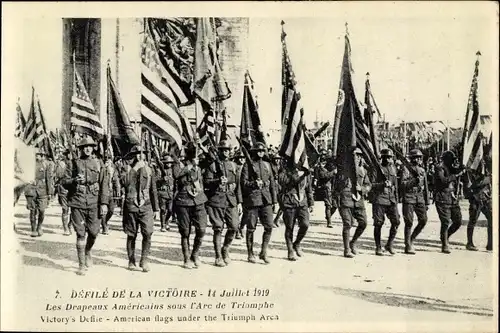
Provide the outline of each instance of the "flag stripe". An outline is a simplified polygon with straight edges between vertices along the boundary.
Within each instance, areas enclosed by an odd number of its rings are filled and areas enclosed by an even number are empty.
[[[77,118],[79,117],[71,117],[71,123],[76,126],[75,129],[76,132],[79,132],[78,127],[86,129],[85,132],[91,135],[94,133],[99,135],[103,135],[104,133],[103,129],[95,126],[87,121]]]
[[[141,101],[145,107],[155,111],[159,115],[167,121],[179,131],[183,130],[180,118],[176,107],[167,101],[163,100],[154,92],[158,92],[153,89],[144,89],[141,93]]]

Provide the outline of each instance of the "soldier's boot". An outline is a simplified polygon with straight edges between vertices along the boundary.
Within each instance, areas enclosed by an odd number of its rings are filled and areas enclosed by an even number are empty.
[[[288,252],[288,260],[292,261],[296,261],[297,259],[295,255],[295,251],[293,247],[292,236],[293,238],[293,233],[292,229],[288,228],[285,231],[285,240]]]
[[[349,258],[353,258],[353,254],[351,253],[350,244],[350,227],[344,227],[342,233],[343,242],[344,250],[344,257]]]
[[[307,233],[308,227],[304,226],[300,227],[299,225],[299,228],[295,242],[293,244],[293,248],[295,251],[298,257],[302,257],[303,255],[303,253],[300,246],[301,242]]]
[[[189,258],[189,251],[190,253],[189,245],[189,241],[188,237],[186,237],[182,236],[181,241],[181,245],[184,261],[183,267],[187,269],[189,269],[193,268]]]
[[[69,225],[69,217],[67,212],[63,212],[62,217],[63,231],[63,235],[67,236],[71,235],[71,229]]]
[[[486,250],[489,251],[493,251],[493,245],[492,227],[492,221],[490,220],[487,225],[487,243]]]
[[[256,259],[254,255],[253,247],[254,239],[254,235],[253,231],[249,231],[247,228],[246,237],[246,241],[248,257],[248,262],[253,263],[257,262],[256,261]]]
[[[128,259],[128,269],[131,270],[135,270],[136,268],[135,250],[136,238],[132,236],[127,236],[127,243],[126,243]]]
[[[199,248],[200,250],[202,244],[202,240],[204,236],[203,232],[200,231],[196,233],[194,241],[193,248],[191,255],[191,258],[190,258],[193,263],[195,268],[198,268],[201,264],[199,260]]]
[[[225,264],[229,265],[231,261],[231,259],[229,255],[229,249],[232,242],[235,236],[236,232],[235,230],[228,230],[225,235],[224,242],[221,253],[222,254],[222,258]]]
[[[108,229],[107,220],[106,216],[104,216],[101,221],[102,233],[103,235],[107,235],[109,234]]]
[[[478,250],[474,244],[473,239],[474,230],[474,226],[467,228],[467,240],[466,249],[470,251],[478,251]]]
[[[86,274],[85,259],[85,240],[83,239],[77,239],[76,245],[79,267],[77,271],[77,275],[82,275],[82,276]]]
[[[424,222],[418,222],[417,226],[415,228],[412,233],[410,237],[410,242],[411,242],[413,246],[413,244],[415,240],[421,232],[425,226],[426,225],[426,221]]]
[[[357,250],[355,244],[357,243],[356,242],[362,234],[366,228],[366,223],[359,223],[358,221],[358,225],[351,240],[349,244],[351,251],[352,254],[355,255],[357,254]]]
[[[222,258],[221,250],[222,252],[221,244],[222,238],[221,231],[219,230],[214,230],[213,241],[215,253],[215,266],[218,267],[225,267],[225,264]]]
[[[31,237],[36,237],[38,236],[37,227],[37,223],[36,219],[37,215],[37,210],[30,210],[30,215],[31,233]]]
[[[326,214],[327,227],[328,228],[333,228],[333,226],[331,220],[331,215],[329,211],[327,211]]]
[[[166,231],[170,230],[170,225],[169,220],[172,215],[171,211],[167,210],[167,213],[166,211],[164,222]]]
[[[140,265],[139,265],[145,273],[149,272],[150,271],[149,262],[149,256],[151,245],[151,235],[147,235],[147,236],[143,235],[142,242],[141,256]]]
[[[381,243],[381,226],[375,226],[374,229],[374,238],[376,247],[376,251],[375,251],[377,256],[382,256],[384,255],[382,250]]]
[[[395,252],[393,249],[393,243],[397,233],[397,226],[391,225],[389,235],[388,240],[385,246],[385,250],[389,252],[392,256],[393,254],[394,256]]]
[[[267,252],[271,237],[272,231],[272,229],[264,229],[263,235],[262,238],[262,242],[261,251],[259,255],[259,259],[263,260],[265,264],[269,264],[270,262],[267,256]]]
[[[160,231],[162,232],[166,232],[165,224],[166,212],[164,210],[160,210],[160,217],[161,227]]]
[[[461,224],[459,223],[451,223],[453,224],[449,227],[448,231],[448,235],[447,237],[448,239],[460,228]]]
[[[238,228],[235,234],[235,239],[241,239],[243,238],[242,229]]]
[[[37,231],[38,236],[42,236],[43,234],[42,223],[43,225],[45,215],[45,211],[43,210],[38,210],[38,222],[36,231]]]
[[[442,250],[441,252],[446,254],[450,254],[451,252],[449,248],[449,244],[448,239],[449,238],[448,233],[448,228],[446,225],[442,224],[441,227],[440,235],[442,246]]]
[[[85,249],[85,266],[88,268],[92,267],[93,261],[92,263],[92,258],[91,251],[94,244],[96,240],[96,237],[89,234],[88,233]]]
[[[405,249],[405,254],[407,254],[414,255],[415,253],[412,242],[411,237],[411,230],[412,226],[410,225],[405,225],[404,231]]]

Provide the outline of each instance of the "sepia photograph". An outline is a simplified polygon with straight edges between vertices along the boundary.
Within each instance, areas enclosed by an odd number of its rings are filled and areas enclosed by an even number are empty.
[[[3,3],[2,28],[2,119],[1,330],[16,331],[405,332],[498,332],[498,159],[499,9],[497,2],[471,2],[248,2]]]

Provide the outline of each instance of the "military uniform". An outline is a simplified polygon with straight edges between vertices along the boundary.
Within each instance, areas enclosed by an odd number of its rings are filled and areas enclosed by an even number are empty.
[[[71,223],[75,230],[77,237],[76,245],[79,262],[79,269],[78,274],[83,275],[86,268],[90,267],[92,263],[91,250],[99,232],[100,222],[98,218],[99,209],[98,205],[103,201],[102,194],[104,193],[103,188],[107,183],[100,162],[96,159],[90,156],[83,155],[69,164],[65,176],[61,183],[68,189],[67,199],[69,208],[71,206]],[[83,149],[88,146],[96,146],[92,139],[83,138],[79,143],[79,147]],[[84,240],[87,233],[87,241]]]
[[[277,194],[275,190],[275,181],[270,163],[266,162],[261,159],[257,159],[248,164],[244,165],[242,170],[241,181],[243,200],[243,205],[247,212],[246,222],[247,224],[247,230],[246,239],[249,262],[255,262],[255,258],[253,252],[253,234],[257,225],[258,218],[264,227],[261,252],[259,256],[265,263],[269,263],[267,256],[267,250],[271,237],[273,226],[273,206],[277,201]],[[253,149],[254,152],[265,151],[265,145],[261,143],[257,143]]]
[[[427,222],[427,212],[429,204],[429,193],[427,181],[427,175],[425,169],[419,165],[413,165],[413,171],[408,170],[408,168],[403,166],[401,170],[400,185],[402,196],[402,201],[403,205],[402,209],[405,226],[404,232],[405,244],[405,253],[410,254],[415,254],[413,247],[413,242],[425,226]],[[410,151],[410,159],[422,157],[422,153],[417,149]],[[412,230],[414,214],[417,216],[418,223],[412,234]]]
[[[54,188],[54,184],[53,182],[54,178],[51,167],[47,161],[43,159],[44,160],[37,160],[35,167],[35,182],[27,185],[24,192],[27,200],[27,207],[30,212],[31,233],[31,237],[42,236],[43,232],[42,227],[45,215],[45,210],[48,205],[49,197],[53,195]],[[36,154],[45,156],[45,152],[41,150]]]
[[[141,160],[135,160],[129,166],[128,171],[123,180],[122,179],[125,194],[125,198],[123,218],[123,230],[127,236],[127,251],[130,271],[135,269],[135,245],[139,227],[142,235],[142,244],[140,266],[144,272],[149,272],[149,264],[148,260],[151,244],[151,239],[154,229],[154,212],[158,212],[158,197],[156,185],[156,178],[150,166]],[[141,153],[142,149],[138,146],[134,146],[125,158],[130,160],[136,155]]]
[[[285,226],[285,240],[288,252],[288,259],[292,261],[296,261],[295,253],[300,257],[303,255],[300,247],[301,242],[305,236],[309,227],[309,208],[314,207],[314,202],[312,186],[312,177],[309,175],[302,175],[292,166],[288,166],[282,169],[278,176],[278,183],[280,187],[279,198],[280,205],[283,212],[283,219]],[[293,231],[297,221],[299,228],[295,242],[293,240]]]
[[[327,169],[326,165],[324,166],[320,165],[317,171],[317,185],[322,194],[325,208],[325,216],[327,223],[327,227],[332,228],[331,217],[335,212],[337,208],[337,203],[335,199],[332,191],[335,180],[336,169],[331,170]]]
[[[367,224],[366,212],[364,199],[371,190],[371,184],[366,169],[361,165],[355,165],[355,184],[348,173],[344,172],[338,175],[335,184],[335,191],[338,196],[339,204],[339,213],[342,219],[343,225],[343,233],[342,231],[344,250],[344,256],[350,258],[357,253],[355,245],[356,241],[362,234],[366,228]],[[353,225],[354,219],[358,223],[354,235],[350,241],[350,230]],[[360,150],[356,149],[353,154],[361,154]]]
[[[470,172],[470,176],[469,176],[471,183],[468,188],[469,210],[469,220],[467,228],[467,249],[469,250],[476,251],[477,249],[474,244],[473,237],[474,229],[480,213],[483,213],[487,220],[487,244],[486,248],[488,251],[492,251],[492,207],[491,174],[483,174]]]
[[[374,237],[376,245],[376,255],[383,255],[381,245],[381,229],[384,223],[385,215],[387,216],[391,224],[389,235],[385,248],[390,254],[394,254],[392,245],[397,233],[398,227],[400,223],[398,210],[397,206],[399,198],[398,197],[398,180],[396,167],[391,162],[390,164],[382,165],[381,168],[384,177],[380,176],[372,185],[373,197],[372,207],[374,224]],[[383,149],[381,152],[382,158],[386,157],[392,157],[392,152],[388,149]]]
[[[61,183],[65,175],[68,164],[72,161],[68,159],[64,160],[60,159],[56,167],[56,181],[57,185],[58,201],[61,206],[62,210],[62,214],[61,216],[63,228],[64,235],[71,235],[71,229],[69,225],[69,209],[67,197],[68,191]]]
[[[173,168],[173,173],[177,192],[174,201],[174,210],[177,217],[178,229],[181,236],[181,244],[184,260],[184,268],[191,268],[191,264],[190,260],[194,263],[195,267],[199,266],[198,254],[201,247],[203,238],[205,234],[207,225],[207,213],[205,207],[207,198],[203,190],[203,177],[201,168],[199,166],[191,165],[175,164]],[[190,250],[189,239],[192,225],[195,227],[195,237],[191,256],[189,253]],[[196,152],[189,151],[185,153],[188,160],[192,160],[195,156]]]
[[[245,227],[246,223],[246,216],[247,218],[246,210],[242,204],[241,214],[240,212],[239,216],[240,222],[235,239],[241,239],[243,236],[243,228]],[[237,164],[238,176],[240,180],[241,178],[241,173],[245,162],[244,160],[242,161],[245,157],[243,153],[240,152],[242,151],[238,151],[235,155],[234,159],[236,160],[235,163]],[[241,181],[240,183],[240,190],[241,188]]]
[[[456,196],[456,188],[458,184],[459,172],[452,167],[452,165],[455,155],[450,151],[443,152],[443,163],[436,166],[435,172],[435,179],[434,183],[435,189],[435,194],[434,198],[437,212],[439,216],[441,223],[440,237],[442,245],[442,253],[450,253],[449,246],[449,237],[459,229],[462,223],[462,217],[458,199]]]
[[[213,239],[216,261],[216,266],[224,266],[230,263],[229,252],[229,248],[235,236],[238,229],[238,214],[237,205],[242,202],[241,189],[239,183],[240,177],[237,166],[234,162],[227,160],[216,161],[209,165],[205,172],[204,183],[208,200],[206,204],[206,209],[214,231]],[[221,247],[221,234],[224,227],[224,223],[227,227],[223,247]],[[221,142],[219,149],[230,149],[229,145]]]
[[[165,155],[162,159],[162,163],[164,163],[164,167],[162,171],[159,167],[158,171],[157,184],[159,200],[160,207],[160,211],[161,231],[164,232],[170,229],[169,224],[169,220],[172,215],[173,211],[174,185],[173,169],[170,166],[173,160],[169,155]]]
[[[112,216],[116,207],[116,200],[121,197],[121,190],[120,175],[118,171],[112,162],[109,160],[104,164],[103,169],[105,174],[104,176],[108,181],[106,188],[109,189],[109,193],[106,197],[105,201],[101,203],[107,205],[108,209],[105,216],[102,216],[101,222],[102,228],[102,233],[106,235],[109,231],[108,223]]]

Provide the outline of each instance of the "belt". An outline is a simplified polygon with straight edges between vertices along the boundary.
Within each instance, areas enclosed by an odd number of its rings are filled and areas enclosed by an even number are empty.
[[[85,184],[87,185],[78,184],[77,187],[78,190],[84,190],[88,188],[90,190],[94,190],[99,188],[99,184],[98,183],[94,183],[92,184]]]

